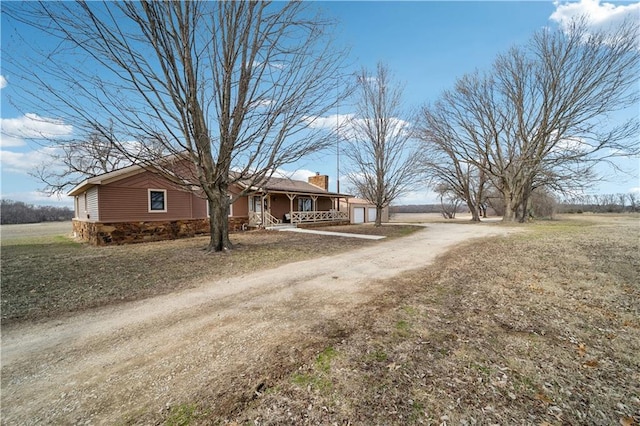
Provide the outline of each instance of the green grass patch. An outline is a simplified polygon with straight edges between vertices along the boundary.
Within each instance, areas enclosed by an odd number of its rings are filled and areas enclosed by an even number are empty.
[[[200,410],[197,404],[183,404],[172,407],[164,423],[166,426],[187,426],[200,423],[198,422],[207,416],[207,413]]]
[[[292,383],[301,387],[304,388],[310,387],[311,389],[316,390],[320,392],[326,392],[332,389],[332,383],[328,378],[324,377],[314,374],[303,374],[297,373],[292,378]]]
[[[371,359],[378,362],[382,362],[387,361],[388,357],[387,353],[380,349],[377,349],[370,354]]]
[[[328,373],[330,369],[331,365],[331,361],[338,355],[337,351],[332,347],[328,347],[322,351],[317,357],[315,363],[316,369],[323,373]]]
[[[331,345],[319,353],[314,361],[313,368],[306,372],[297,373],[292,376],[291,381],[296,385],[305,388],[309,387],[320,392],[328,392],[333,388],[333,384],[330,378],[332,360],[338,356],[338,353]]]
[[[398,335],[405,337],[409,336],[411,330],[411,326],[409,322],[405,320],[398,320],[395,325],[395,328]]]

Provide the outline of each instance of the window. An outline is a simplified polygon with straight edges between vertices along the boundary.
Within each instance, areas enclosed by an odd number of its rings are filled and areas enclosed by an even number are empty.
[[[166,190],[150,189],[149,192],[149,212],[167,212],[166,205]]]
[[[228,216],[231,217],[233,216],[233,205],[231,201],[233,196],[230,193],[229,196],[229,203]],[[210,208],[209,204],[208,199],[205,199],[206,205],[206,211],[207,217],[211,218],[210,217]]]
[[[262,205],[263,201],[262,200],[262,196],[253,196],[251,199],[250,211],[252,211],[258,213],[262,212]]]
[[[298,211],[312,211],[312,202],[311,198],[298,198]]]

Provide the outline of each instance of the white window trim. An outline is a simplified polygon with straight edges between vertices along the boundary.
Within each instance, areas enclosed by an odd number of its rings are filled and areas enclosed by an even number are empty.
[[[233,203],[231,203],[232,197],[233,197],[230,193],[229,195],[229,212],[228,217],[232,217],[233,215]],[[209,206],[208,199],[205,198],[206,206],[206,214],[210,219],[210,210]]]
[[[166,213],[167,211],[167,203],[168,205],[167,193],[166,189],[150,189],[152,188],[148,189],[148,212],[151,213]],[[164,209],[162,210],[155,210],[151,208],[151,193],[153,192],[162,192],[164,195]]]
[[[310,211],[314,211],[314,202],[312,198],[304,196],[297,197],[298,201],[298,211],[303,212]],[[306,201],[309,200],[310,210],[300,210],[301,206],[301,204],[307,204]]]

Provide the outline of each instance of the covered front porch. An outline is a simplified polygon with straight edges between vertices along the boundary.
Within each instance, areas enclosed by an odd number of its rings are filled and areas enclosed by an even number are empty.
[[[349,222],[349,217],[348,209],[341,211],[339,206],[348,199],[348,195],[336,194],[328,194],[306,193],[286,191],[271,191],[266,193],[256,194],[249,197],[249,226],[267,228],[287,224],[294,226],[305,224],[319,223],[328,224]]]

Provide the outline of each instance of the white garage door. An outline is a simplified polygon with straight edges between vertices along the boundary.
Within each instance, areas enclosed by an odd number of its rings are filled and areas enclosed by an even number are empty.
[[[355,207],[353,210],[354,215],[353,219],[353,223],[364,223],[365,219],[365,208],[363,207]]]
[[[367,221],[370,222],[375,222],[376,218],[376,208],[372,208],[370,207],[368,208],[368,212]]]

